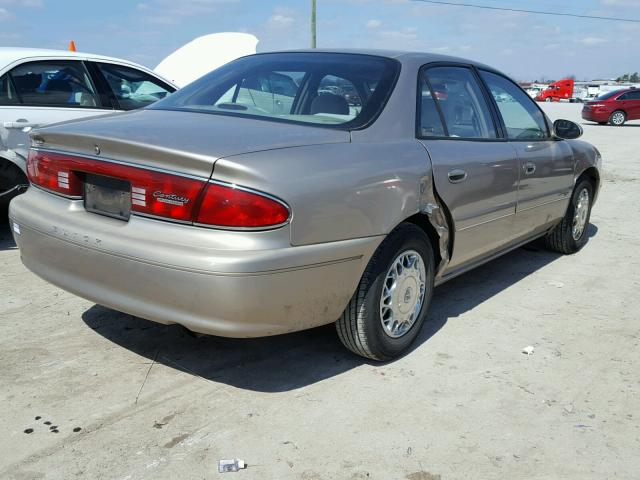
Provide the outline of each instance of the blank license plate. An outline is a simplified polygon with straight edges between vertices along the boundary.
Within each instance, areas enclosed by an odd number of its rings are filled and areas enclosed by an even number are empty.
[[[84,204],[87,211],[123,220],[128,220],[130,216],[131,206],[131,190],[130,183],[126,181],[109,177],[91,174],[86,174],[85,181],[85,187]]]

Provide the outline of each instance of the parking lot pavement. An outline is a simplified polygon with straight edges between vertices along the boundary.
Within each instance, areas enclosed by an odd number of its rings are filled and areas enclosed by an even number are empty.
[[[229,478],[274,479],[504,479],[509,478],[566,479],[636,478],[640,463],[639,327],[640,247],[640,123],[620,128],[585,124],[585,139],[594,143],[603,153],[605,174],[600,199],[593,212],[589,243],[579,254],[564,257],[545,251],[538,243],[526,246],[436,289],[429,322],[411,353],[392,363],[379,365],[354,357],[341,346],[331,326],[280,337],[249,340],[195,338],[178,327],[161,326],[98,306],[47,284],[23,267],[7,226],[0,227],[0,396],[3,434],[0,438],[0,478],[33,479],[166,479],[217,478],[217,460],[241,457],[249,467]],[[551,116],[580,120],[578,104],[544,105]],[[526,357],[520,351],[531,344],[534,354]]]

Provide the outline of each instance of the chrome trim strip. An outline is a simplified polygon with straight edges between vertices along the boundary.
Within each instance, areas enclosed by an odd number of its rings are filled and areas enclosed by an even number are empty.
[[[548,230],[538,234],[534,235],[503,249],[496,252],[488,257],[473,261],[469,264],[464,265],[460,267],[457,267],[443,275],[441,275],[434,280],[434,287],[440,286],[448,281],[457,277],[469,271],[488,263],[493,260],[511,252],[533,241],[546,235]]]
[[[517,213],[514,212],[491,219],[472,225],[457,229],[454,231],[459,232],[463,231],[483,225],[487,224],[488,223],[506,218],[512,216],[513,216]]]
[[[518,212],[524,212],[540,207],[548,205],[569,199],[569,195],[567,194],[562,194],[565,195],[559,198],[542,203],[534,205],[529,206],[525,208],[517,209],[516,214],[516,216]]]
[[[31,182],[31,187],[37,188],[38,189],[44,192],[52,194],[61,197],[71,200],[83,200],[83,197],[81,196],[66,195],[66,194],[48,189],[36,184],[32,183]]]
[[[181,220],[149,214],[142,212],[131,210],[130,215],[135,216],[147,218],[165,222],[193,226],[193,222]],[[145,206],[144,204],[140,206]]]

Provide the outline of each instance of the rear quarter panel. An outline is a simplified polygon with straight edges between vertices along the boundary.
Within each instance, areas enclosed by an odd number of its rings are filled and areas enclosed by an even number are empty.
[[[585,171],[590,168],[595,168],[597,175],[598,185],[596,185],[596,196],[600,186],[602,159],[600,154],[596,147],[587,142],[579,140],[567,140],[573,152],[574,158],[574,184]]]
[[[292,210],[291,241],[292,245],[304,245],[386,234],[403,220],[419,211],[421,181],[431,180],[430,163],[425,150],[417,141],[410,139],[380,143],[362,142],[308,146],[273,150],[224,158],[215,162],[213,179],[242,184],[277,196],[289,204]]]

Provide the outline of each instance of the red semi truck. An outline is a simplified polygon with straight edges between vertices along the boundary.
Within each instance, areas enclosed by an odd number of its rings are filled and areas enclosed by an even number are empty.
[[[535,99],[536,101],[543,102],[558,102],[561,100],[573,101],[574,87],[574,79],[562,79],[551,84],[545,89],[541,91]]]

